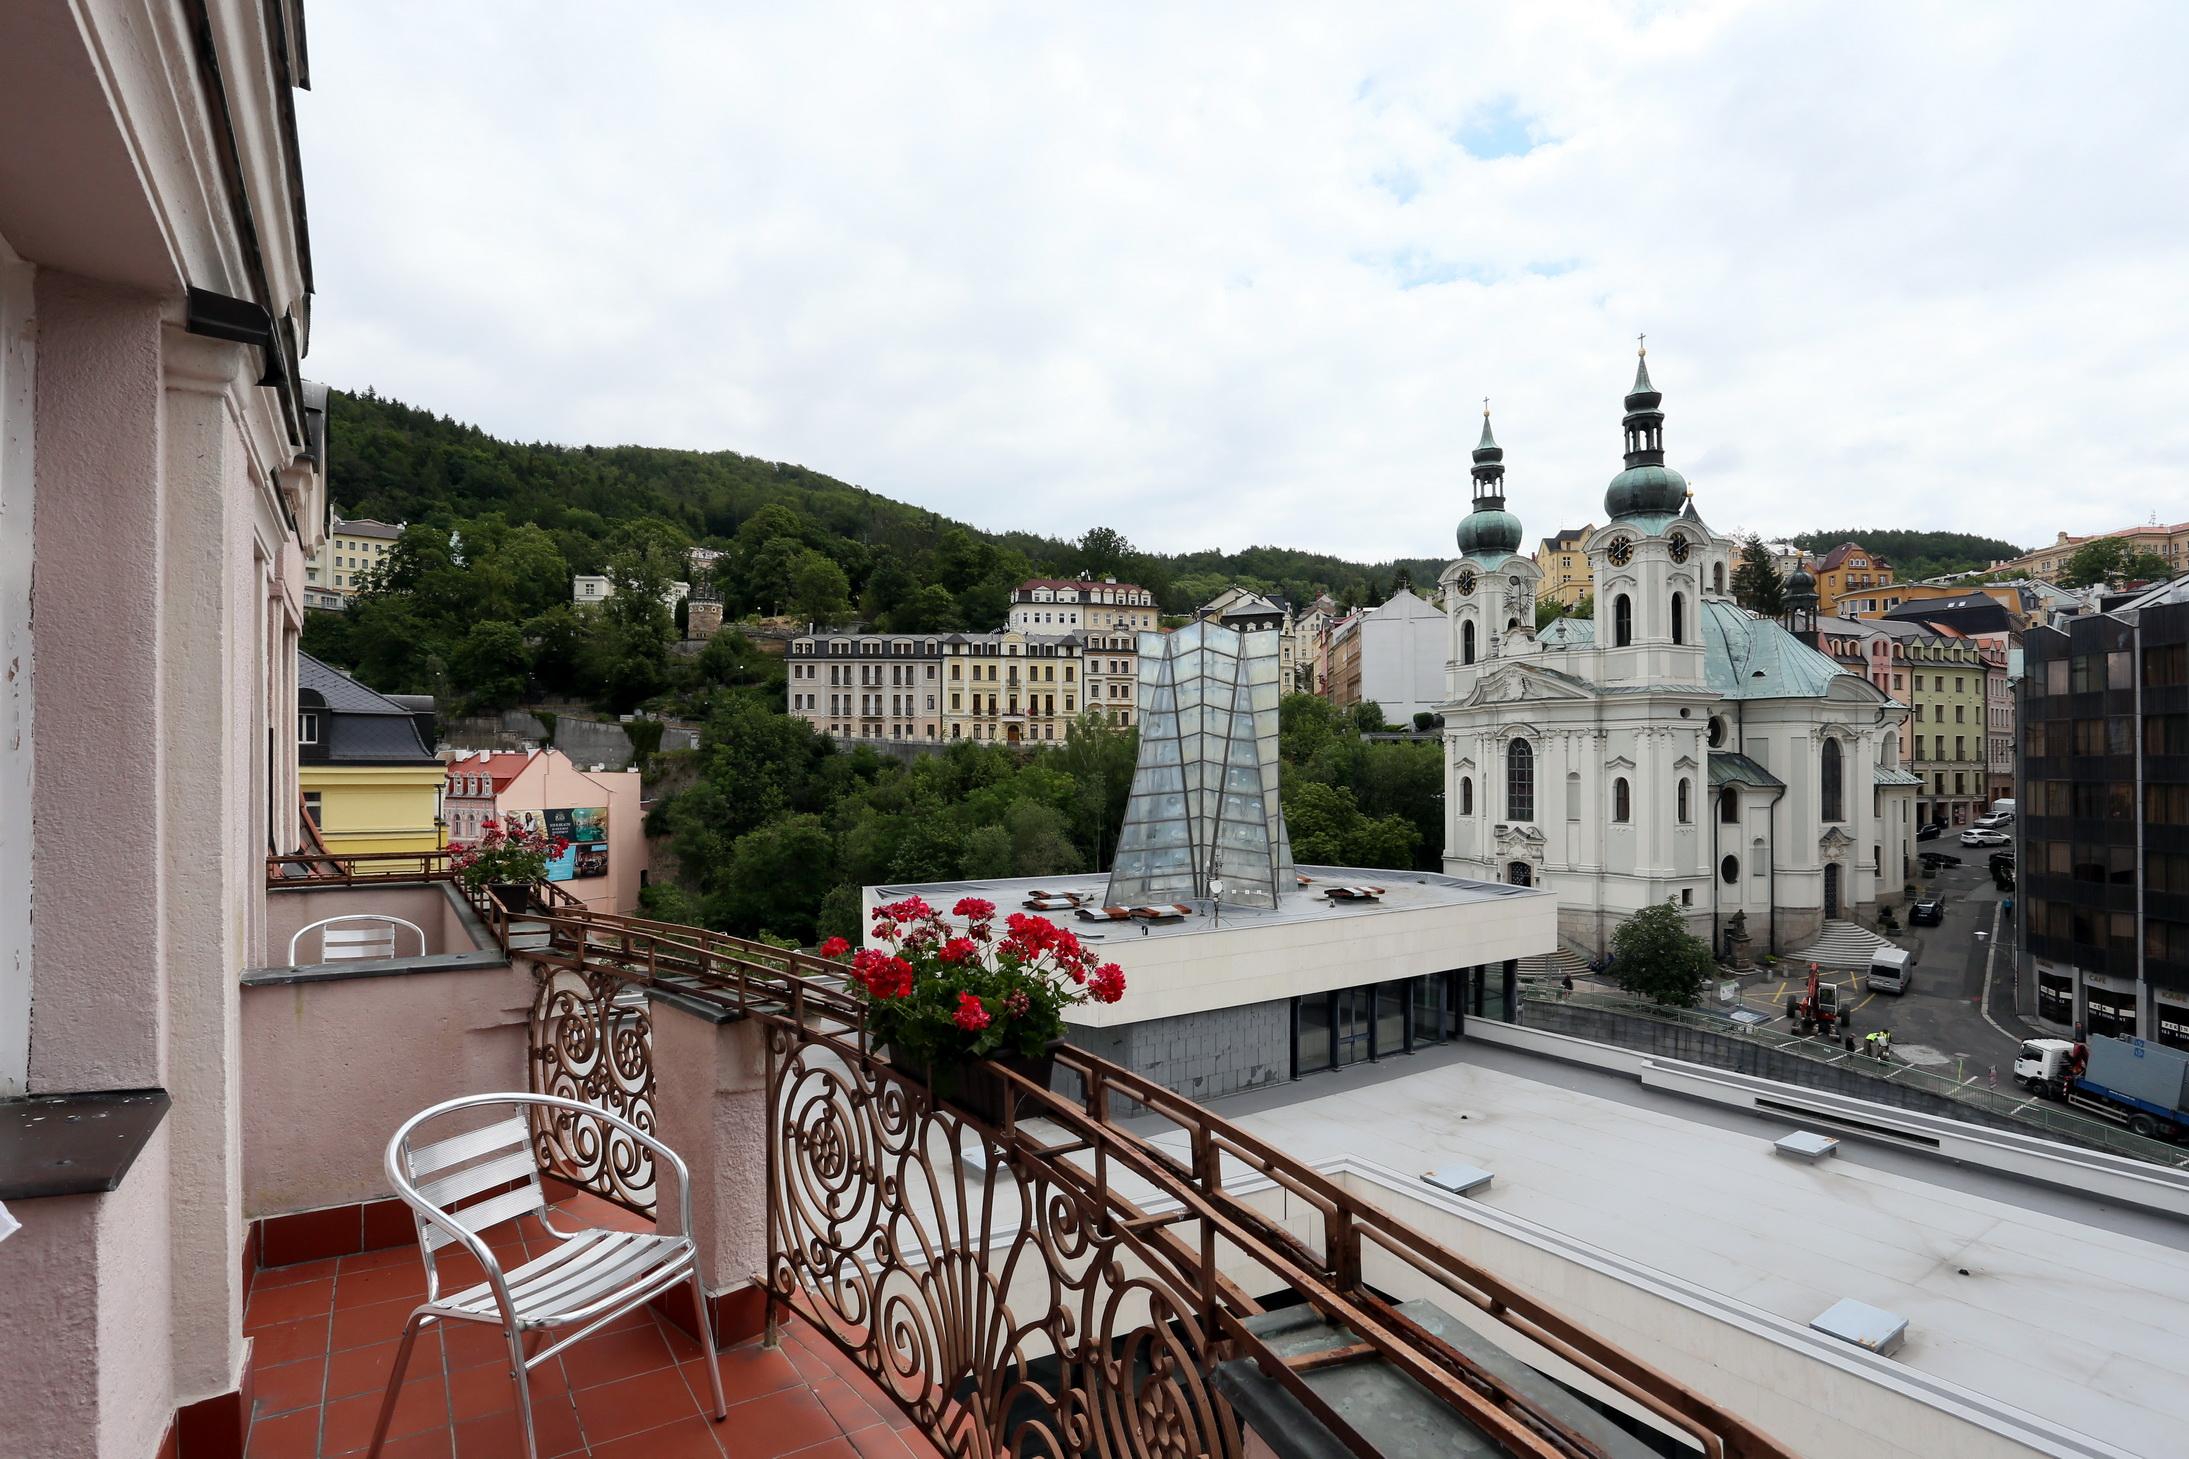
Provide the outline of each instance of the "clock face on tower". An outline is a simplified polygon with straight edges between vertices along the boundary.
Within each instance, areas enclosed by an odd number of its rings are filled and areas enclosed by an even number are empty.
[[[1471,596],[1477,585],[1477,579],[1475,573],[1470,569],[1463,569],[1455,578],[1454,585],[1458,593],[1462,596]]]
[[[1632,544],[1629,538],[1619,537],[1612,540],[1606,551],[1607,560],[1614,566],[1624,566],[1632,560]]]
[[[1669,552],[1674,562],[1686,562],[1689,556],[1692,544],[1686,536],[1674,533],[1670,539]]]

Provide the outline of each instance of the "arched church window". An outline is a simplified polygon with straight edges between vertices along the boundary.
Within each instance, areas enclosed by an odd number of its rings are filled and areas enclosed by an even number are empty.
[[[1623,824],[1631,820],[1631,791],[1629,781],[1624,777],[1617,777],[1613,784],[1613,822]]]
[[[1691,791],[1691,781],[1683,776],[1677,783],[1677,819],[1680,824],[1689,824],[1692,820]]]
[[[1461,638],[1461,660],[1463,664],[1473,664],[1476,658],[1476,627],[1471,619],[1462,623]]]
[[[1671,642],[1677,645],[1685,643],[1684,595],[1676,592],[1671,595],[1670,610],[1670,622]]]
[[[1509,743],[1507,753],[1507,819],[1514,821],[1533,822],[1534,762],[1532,747],[1526,740],[1516,738]]]
[[[1719,807],[1719,818],[1722,823],[1733,824],[1738,822],[1738,795],[1732,787],[1728,786],[1722,789],[1718,799]]]
[[[1633,630],[1631,601],[1628,595],[1622,593],[1615,597],[1613,605],[1613,630],[1614,646],[1629,646],[1632,642]]]
[[[1726,571],[1723,562],[1713,566],[1713,591],[1722,596],[1726,590]]]
[[[1459,785],[1460,815],[1471,817],[1474,813],[1474,797],[1471,777],[1461,777]]]
[[[1844,821],[1843,759],[1838,740],[1826,737],[1822,751],[1821,784],[1822,820],[1829,823]]]
[[[1570,822],[1578,822],[1581,818],[1581,801],[1580,778],[1577,772],[1568,772],[1566,779],[1566,793],[1565,818]]]

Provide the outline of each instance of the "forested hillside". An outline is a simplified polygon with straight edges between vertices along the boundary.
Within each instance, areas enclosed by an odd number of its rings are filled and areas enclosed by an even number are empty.
[[[333,394],[330,495],[343,515],[451,527],[496,514],[508,525],[536,525],[552,538],[570,572],[602,572],[633,532],[751,554],[719,582],[730,618],[747,611],[797,611],[795,556],[787,547],[760,561],[766,542],[789,535],[831,562],[845,577],[844,613],[917,629],[998,627],[1009,586],[1033,575],[1114,574],[1154,590],[1165,613],[1184,614],[1233,581],[1306,599],[1323,590],[1348,603],[1381,601],[1396,585],[1432,583],[1443,562],[1428,558],[1363,566],[1324,554],[1272,547],[1171,555],[1137,551],[1121,535],[1095,524],[1074,540],[985,531],[798,466],[736,454],[633,446],[576,448],[516,443],[368,392]],[[810,598],[826,594],[817,569],[806,563]],[[929,588],[948,591],[955,614]]]
[[[1890,529],[1844,529],[1800,534],[1787,539],[1796,545],[1820,555],[1845,542],[1856,542],[1874,554],[1884,557],[1894,570],[1897,582],[1912,582],[1939,575],[1984,570],[1993,562],[2020,556],[2024,549],[2004,540],[1963,533]]]

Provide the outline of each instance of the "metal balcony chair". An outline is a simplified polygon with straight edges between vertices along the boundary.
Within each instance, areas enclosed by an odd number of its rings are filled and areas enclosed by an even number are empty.
[[[448,1100],[407,1119],[386,1147],[385,1167],[396,1191],[414,1212],[427,1279],[426,1297],[404,1328],[368,1455],[377,1459],[387,1434],[416,1337],[431,1323],[466,1322],[498,1325],[505,1334],[527,1459],[537,1456],[527,1374],[534,1367],[623,1314],[682,1283],[691,1283],[718,1423],[726,1418],[726,1408],[695,1248],[689,1170],[675,1151],[627,1120],[580,1101],[541,1094],[493,1093]],[[534,1109],[568,1112],[604,1123],[654,1152],[657,1176],[673,1174],[683,1235],[648,1235],[596,1228],[561,1231],[549,1223],[528,1113]],[[490,1226],[531,1214],[559,1244],[507,1271],[479,1234]],[[446,1246],[459,1246],[479,1263],[485,1279],[443,1295],[435,1254]],[[421,1144],[420,1128],[452,1115],[501,1107],[507,1114],[476,1128]],[[551,1340],[527,1357],[527,1341],[537,1335]],[[577,1328],[556,1341],[554,1331]]]
[[[306,936],[316,931],[320,934],[320,962],[360,959],[391,959],[397,956],[397,928],[407,928],[417,939],[417,957],[426,953],[425,933],[416,924],[402,918],[384,914],[344,914],[314,922],[301,929],[292,937],[288,951],[288,964],[296,966],[297,952]]]

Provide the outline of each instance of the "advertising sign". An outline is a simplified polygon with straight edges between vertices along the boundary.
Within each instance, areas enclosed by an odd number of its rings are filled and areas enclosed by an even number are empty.
[[[548,880],[558,882],[606,876],[608,868],[607,807],[587,808],[551,808],[541,813],[525,812],[522,819],[527,829],[543,829],[550,837],[569,841],[569,849],[549,862]]]

